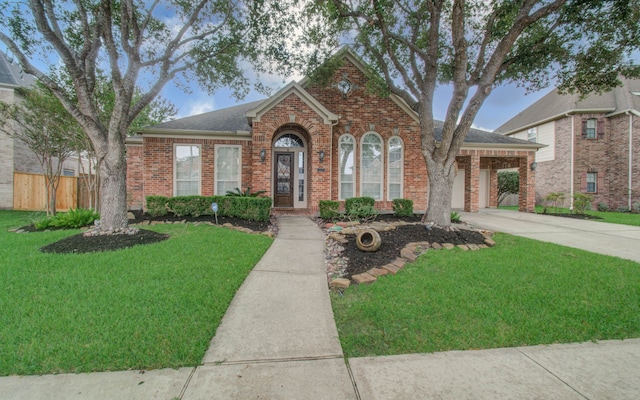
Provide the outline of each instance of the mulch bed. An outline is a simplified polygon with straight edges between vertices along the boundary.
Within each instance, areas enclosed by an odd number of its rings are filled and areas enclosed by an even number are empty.
[[[450,231],[435,227],[428,231],[422,224],[416,225],[399,226],[393,231],[379,232],[382,244],[376,252],[364,252],[358,249],[356,243],[356,235],[344,235],[349,243],[343,245],[344,249],[342,256],[348,259],[344,277],[349,279],[353,276],[367,271],[374,267],[379,267],[388,264],[400,256],[400,251],[410,242],[451,243],[455,245],[462,244],[483,244],[485,238],[481,233],[464,229]]]
[[[123,233],[107,235],[86,236],[82,233],[68,237],[43,247],[39,250],[46,253],[82,253],[112,251],[139,245],[156,243],[168,239],[169,235],[139,228],[136,233],[132,234]],[[134,212],[135,219],[129,221],[129,225],[150,223],[154,221],[167,223],[190,222],[211,222],[215,224],[216,220],[214,216],[188,217],[178,217],[172,216],[154,217],[138,212]],[[228,223],[238,227],[248,228],[254,231],[261,232],[270,230],[271,222],[250,221],[237,218],[218,216],[217,224],[221,226]],[[35,228],[32,225],[20,228],[24,232],[36,232]]]

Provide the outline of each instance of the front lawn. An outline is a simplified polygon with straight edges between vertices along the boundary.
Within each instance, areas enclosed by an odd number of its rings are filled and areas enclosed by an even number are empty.
[[[496,247],[473,252],[430,250],[413,264],[409,264],[396,275],[379,277],[377,283],[348,288],[343,295],[332,293],[332,304],[344,353],[349,357],[508,347],[529,345],[640,337],[640,264],[616,258],[504,234],[495,234]]]
[[[273,241],[269,238],[206,225],[195,226],[190,224],[158,225],[144,228],[172,235],[170,239],[159,243],[135,247],[113,252],[62,255],[41,253],[38,248],[80,231],[59,231],[17,234],[7,232],[8,228],[28,224],[29,213],[0,211],[0,360],[0,375],[31,374],[137,369],[174,368],[199,364],[233,296],[245,278]]]

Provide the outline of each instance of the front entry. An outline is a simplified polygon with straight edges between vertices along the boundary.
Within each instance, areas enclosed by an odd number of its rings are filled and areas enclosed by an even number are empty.
[[[275,152],[276,168],[273,169],[275,174],[274,178],[275,186],[274,207],[293,207],[293,169],[294,153],[286,152]]]

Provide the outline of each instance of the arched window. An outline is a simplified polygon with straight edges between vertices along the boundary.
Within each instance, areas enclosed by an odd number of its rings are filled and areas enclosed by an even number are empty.
[[[403,197],[403,144],[401,138],[397,136],[393,136],[388,143],[388,166],[387,175],[388,191],[387,195],[389,200],[399,199]]]
[[[288,134],[283,135],[276,140],[274,147],[281,148],[300,148],[305,146],[301,138],[294,134]]]
[[[361,191],[360,195],[371,197],[377,200],[382,200],[384,160],[383,153],[383,142],[380,136],[374,132],[369,132],[363,136],[361,148]]]
[[[339,164],[339,199],[343,200],[348,198],[355,197],[355,140],[353,136],[346,134],[339,137],[339,156],[338,160]]]

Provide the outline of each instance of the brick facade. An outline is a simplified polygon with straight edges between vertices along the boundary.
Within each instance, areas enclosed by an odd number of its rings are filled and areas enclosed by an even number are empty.
[[[553,160],[538,163],[536,183],[536,201],[541,204],[545,196],[552,192],[565,192],[564,206],[568,207],[570,203],[571,181],[572,141],[573,141],[573,193],[585,193],[587,189],[586,177],[588,173],[597,173],[596,191],[593,195],[592,207],[596,208],[599,203],[604,203],[611,209],[622,207],[629,207],[629,152],[632,148],[631,203],[640,202],[640,117],[623,113],[610,117],[603,113],[580,113],[555,120],[555,154]],[[591,118],[596,119],[602,126],[602,133],[591,139],[584,137],[582,130],[583,121]],[[630,148],[629,137],[630,119],[632,119],[632,130],[633,142]]]
[[[131,207],[139,207],[147,195],[174,196],[174,145],[179,144],[198,144],[202,150],[201,195],[211,195],[214,191],[215,144],[230,144],[242,146],[242,188],[250,186],[253,191],[264,190],[266,195],[274,198],[274,169],[273,165],[274,141],[281,133],[293,133],[305,142],[306,165],[304,171],[306,183],[306,209],[291,209],[292,212],[317,213],[319,200],[339,200],[339,138],[347,133],[354,137],[355,195],[361,197],[360,157],[364,134],[375,132],[381,137],[384,150],[382,199],[376,202],[376,208],[390,211],[393,207],[388,195],[387,169],[389,164],[388,149],[389,140],[396,135],[403,141],[403,161],[402,197],[414,200],[414,210],[427,209],[428,185],[425,160],[421,152],[419,126],[415,114],[402,103],[390,97],[382,97],[367,91],[367,78],[358,64],[347,60],[335,73],[327,87],[309,85],[303,88],[291,84],[272,98],[262,103],[251,111],[251,135],[244,140],[233,140],[212,134],[206,138],[195,135],[157,133],[143,134],[142,145],[128,146],[128,179],[129,203]],[[479,169],[492,169],[490,183],[497,185],[496,170],[503,168],[512,168],[530,164],[536,150],[508,150],[497,148],[462,149],[458,159],[460,167],[466,170],[465,211],[478,211]],[[353,89],[344,96],[335,86],[343,79],[349,79]],[[521,211],[533,211],[532,191],[521,202]],[[525,178],[525,190],[533,180],[533,174],[521,168]],[[497,204],[497,191],[491,188],[489,206]],[[276,208],[275,213],[286,212]]]

